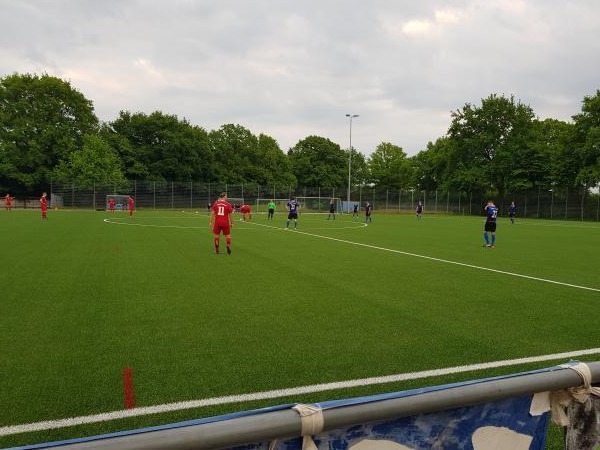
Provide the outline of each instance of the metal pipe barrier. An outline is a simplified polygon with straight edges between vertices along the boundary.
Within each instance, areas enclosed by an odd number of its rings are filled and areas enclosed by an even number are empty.
[[[365,423],[382,421],[478,404],[547,391],[556,391],[583,385],[581,376],[573,370],[557,366],[549,370],[483,380],[441,390],[436,390],[398,398],[391,398],[323,409],[324,432]],[[254,443],[301,436],[302,425],[299,414],[291,408],[194,425],[157,430],[134,430],[130,432],[91,438],[87,441],[69,444],[65,442],[59,445],[61,450],[114,450],[119,449],[140,450],[213,450]],[[586,363],[590,369],[593,383],[600,383],[600,362]],[[35,447],[40,448],[56,447],[57,443],[49,443],[47,447]]]

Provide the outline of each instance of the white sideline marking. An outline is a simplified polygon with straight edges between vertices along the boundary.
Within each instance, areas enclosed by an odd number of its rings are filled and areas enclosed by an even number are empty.
[[[597,292],[600,292],[600,289],[591,287],[578,285],[537,277],[480,266],[427,256],[403,251],[356,242],[346,240],[332,237],[326,236],[294,230],[295,233],[339,242],[368,248],[410,256],[440,262],[476,269],[517,277],[538,281],[569,287]],[[282,229],[275,227],[258,223],[254,225],[278,229]]]
[[[0,436],[4,436],[39,431],[69,427],[78,425],[108,421],[151,414],[166,413],[181,410],[217,405],[278,398],[347,388],[390,383],[459,373],[494,368],[569,358],[585,355],[600,354],[600,348],[589,349],[530,357],[460,366],[407,373],[319,384],[245,394],[216,397],[205,399],[179,402],[110,412],[71,418],[0,427]]]

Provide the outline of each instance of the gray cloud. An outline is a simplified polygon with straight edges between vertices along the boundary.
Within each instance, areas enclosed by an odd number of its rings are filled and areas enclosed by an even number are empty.
[[[452,112],[467,103],[477,104],[492,93],[511,95],[532,107],[538,116],[568,120],[580,110],[584,95],[593,95],[599,87],[600,46],[597,34],[600,6],[595,0],[575,0],[564,4],[542,0],[523,0],[403,1],[271,1],[113,0],[99,2],[87,0],[0,0],[0,77],[13,73],[48,73],[68,80],[94,103],[98,116],[105,121],[115,120],[120,110],[150,113],[155,110],[177,115],[210,131],[226,123],[237,123],[256,133],[270,134],[285,151],[303,137],[314,134],[327,137],[346,148],[349,144],[349,125],[345,113],[361,114],[353,123],[353,146],[367,155],[381,142],[392,142],[413,155],[446,132]]]

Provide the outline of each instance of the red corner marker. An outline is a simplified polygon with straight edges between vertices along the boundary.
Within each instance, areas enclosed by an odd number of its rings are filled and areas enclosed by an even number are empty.
[[[135,408],[135,397],[133,385],[133,381],[132,368],[130,367],[124,367],[123,372],[124,393],[125,401],[125,409],[131,409]]]

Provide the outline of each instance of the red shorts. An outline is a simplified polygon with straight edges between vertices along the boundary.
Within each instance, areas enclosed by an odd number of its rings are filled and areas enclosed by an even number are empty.
[[[230,234],[230,230],[231,228],[229,223],[224,223],[226,224],[220,223],[215,223],[213,227],[213,233],[216,235],[220,234],[221,232],[225,235],[229,235]]]

